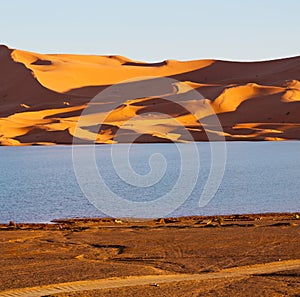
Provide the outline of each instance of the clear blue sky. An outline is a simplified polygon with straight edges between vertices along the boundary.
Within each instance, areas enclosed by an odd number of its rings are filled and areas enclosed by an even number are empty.
[[[53,0],[49,1],[29,0],[1,1],[0,33],[0,43],[16,48],[45,53],[115,54],[123,55],[136,60],[153,61],[158,61],[166,59],[177,59],[184,60],[210,58],[233,60],[259,60],[300,55],[300,0],[264,0],[242,1],[232,0],[222,1],[210,0],[206,1],[198,0],[151,0],[147,1],[139,0],[114,1],[90,0]]]

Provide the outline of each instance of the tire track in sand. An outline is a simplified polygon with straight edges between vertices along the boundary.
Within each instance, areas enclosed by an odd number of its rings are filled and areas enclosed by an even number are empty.
[[[94,280],[70,282],[43,286],[23,288],[4,291],[0,292],[0,297],[36,297],[53,294],[84,291],[88,290],[107,289],[133,286],[148,285],[155,283],[165,283],[187,281],[196,281],[216,279],[227,278],[235,278],[259,274],[267,274],[296,269],[300,269],[300,259],[296,259],[294,260],[290,260],[243,266],[226,269],[217,272],[198,274],[179,274],[134,276],[110,278]]]

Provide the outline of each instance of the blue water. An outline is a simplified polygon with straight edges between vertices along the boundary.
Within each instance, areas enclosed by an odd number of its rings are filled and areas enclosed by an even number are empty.
[[[300,142],[291,141],[289,142],[228,142],[225,172],[223,179],[215,195],[205,207],[199,207],[199,199],[210,170],[211,160],[210,143],[198,143],[200,163],[199,173],[196,186],[185,202],[169,215],[174,216],[274,212],[291,212],[300,211]],[[100,211],[86,198],[77,182],[73,167],[71,146],[55,146],[51,147],[0,147],[0,223],[7,222],[13,220],[17,222],[48,222],[56,218],[85,217],[102,217],[107,215]],[[95,158],[99,168],[99,172],[105,182],[112,191],[128,200],[137,201],[141,200],[150,201],[155,200],[158,196],[168,193],[172,188],[179,176],[181,167],[178,149],[174,144],[136,144],[131,147],[130,154],[131,165],[137,174],[144,175],[150,172],[149,157],[156,152],[165,155],[166,171],[155,185],[147,187],[130,186],[120,178],[114,171],[110,156],[111,145],[95,146]],[[113,145],[121,158],[126,152],[124,145]],[[79,149],[83,156],[89,151],[88,146],[80,146]],[[157,159],[153,164],[159,169],[164,166],[161,159]],[[93,181],[93,177],[86,176],[86,182]],[[184,187],[180,187],[177,192],[184,191]]]

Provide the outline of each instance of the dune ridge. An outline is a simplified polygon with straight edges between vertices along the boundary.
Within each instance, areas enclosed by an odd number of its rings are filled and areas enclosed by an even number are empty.
[[[260,62],[235,62],[215,60],[199,60],[182,62],[173,60],[168,60],[156,63],[149,63],[134,61],[122,56],[111,56],[55,54],[41,54],[13,49],[0,45],[0,145],[35,145],[72,144],[75,133],[79,143],[155,142],[188,141],[186,135],[188,130],[195,141],[207,141],[212,135],[214,140],[279,140],[300,139],[300,56],[291,58]],[[93,97],[110,86],[134,79],[145,82],[156,77],[167,77],[178,80],[167,90],[147,96],[127,98],[116,108],[112,108],[114,102],[107,100],[98,105],[94,113],[85,116],[87,125],[75,129],[82,111],[86,108]],[[183,94],[192,94],[191,90],[197,90],[201,95],[201,99],[195,98],[183,99]],[[212,117],[216,112],[223,131],[213,124]],[[94,121],[103,120],[107,111],[111,111],[98,131]]]

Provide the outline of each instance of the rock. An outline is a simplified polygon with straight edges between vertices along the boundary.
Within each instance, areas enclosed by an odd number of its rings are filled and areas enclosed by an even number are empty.
[[[14,221],[10,221],[9,224],[9,226],[13,227],[17,226],[16,225]]]

